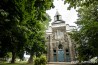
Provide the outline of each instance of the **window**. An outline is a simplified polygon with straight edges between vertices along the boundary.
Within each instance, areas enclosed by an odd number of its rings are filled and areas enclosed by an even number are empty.
[[[67,50],[66,48],[66,52],[69,52],[68,48]]]
[[[55,35],[55,39],[60,39],[64,38],[64,33],[62,31],[58,30],[53,34]]]
[[[56,54],[56,50],[53,50],[54,54]]]
[[[59,20],[59,15],[57,15],[57,20]]]
[[[58,47],[59,49],[63,49],[62,45],[60,43]]]

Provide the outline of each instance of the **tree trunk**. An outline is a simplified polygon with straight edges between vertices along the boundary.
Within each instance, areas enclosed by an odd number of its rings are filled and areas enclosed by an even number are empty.
[[[11,63],[15,63],[16,55],[16,54],[13,50],[12,53],[12,58]]]
[[[31,64],[33,63],[33,54],[30,54],[30,59],[29,57],[28,63]]]

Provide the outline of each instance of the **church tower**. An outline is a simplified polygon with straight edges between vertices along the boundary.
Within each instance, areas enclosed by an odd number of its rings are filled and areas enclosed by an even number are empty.
[[[48,50],[47,57],[49,62],[69,62],[74,60],[74,58],[73,47],[71,46],[73,46],[70,38],[66,31],[66,26],[65,21],[62,20],[62,16],[60,15],[58,11],[57,11],[54,17],[54,21],[51,25],[51,34],[49,34],[47,35],[48,39],[47,37],[48,41],[47,45],[48,47],[47,46]]]
[[[58,21],[62,20],[62,16],[60,15],[58,11],[57,11],[54,17],[54,21],[60,20]]]

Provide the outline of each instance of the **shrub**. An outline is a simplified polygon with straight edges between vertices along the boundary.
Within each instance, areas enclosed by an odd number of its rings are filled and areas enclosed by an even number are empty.
[[[40,65],[40,60],[37,56],[34,61],[34,65]]]
[[[36,57],[34,61],[34,65],[46,65],[47,61],[46,56],[44,55],[39,56],[41,57]]]
[[[45,55],[41,55],[40,60],[41,65],[46,65],[47,61],[47,60]]]

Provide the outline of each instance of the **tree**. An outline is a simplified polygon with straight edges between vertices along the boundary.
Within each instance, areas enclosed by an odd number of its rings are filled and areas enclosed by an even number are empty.
[[[29,58],[28,63],[32,63],[33,61],[33,57],[35,53],[37,54],[43,52],[42,48],[43,50],[45,46],[45,43],[42,41],[44,41],[45,27],[46,23],[44,22],[47,22],[48,18],[47,17],[46,11],[45,13],[46,10],[51,8],[53,4],[52,5],[52,0],[51,1],[47,0],[44,1],[40,0],[39,1],[37,0],[33,1],[28,1],[26,2],[30,4],[26,5],[28,9],[30,6],[30,10],[25,10],[26,13],[29,14],[30,17],[25,17],[27,18],[27,22],[25,23],[28,23],[24,25],[26,25],[28,30],[29,30],[29,33],[27,37],[28,37],[26,48],[26,49],[30,50],[27,52],[30,52],[30,60]],[[31,4],[32,3],[34,4]]]
[[[9,1],[11,0],[0,0],[0,47],[1,45],[0,51],[3,52],[4,51],[5,56],[7,53],[8,52],[12,52],[12,61],[10,62],[14,63],[15,62],[16,54],[17,53],[19,53],[16,51],[20,51],[21,48],[23,48],[25,40],[25,37],[23,32],[24,32],[22,28],[21,29],[19,24],[22,19],[22,15],[21,11],[18,11],[20,10],[16,8],[18,8],[15,1],[13,0]]]
[[[44,37],[41,37],[44,35],[45,27],[46,23],[44,22],[47,22],[47,18],[46,14],[47,15],[45,11],[48,9],[50,9],[53,5],[52,1],[54,0],[49,1],[51,0],[0,0],[0,35],[1,33],[0,38],[0,53],[2,50],[4,54],[1,55],[7,54],[7,52],[12,52],[12,63],[16,62],[15,61],[15,57],[16,59],[17,53],[18,53],[25,49],[26,48],[30,49],[30,53],[31,57],[29,58],[32,58],[34,52],[32,52],[32,49],[34,49],[34,46],[37,45],[39,49],[40,47],[41,49],[40,51],[42,52],[44,47]],[[35,50],[38,51],[39,51],[39,50]],[[32,59],[31,60],[32,62]]]
[[[71,7],[77,8],[78,7],[77,13],[78,11],[78,17],[79,17],[77,21],[76,22],[76,23],[78,26],[79,27],[78,30],[72,33],[72,38],[76,41],[77,49],[78,47],[77,51],[78,49],[78,54],[80,61],[87,60],[93,57],[98,56],[98,52],[97,54],[98,48],[96,47],[97,45],[97,39],[98,39],[97,35],[98,33],[95,31],[98,31],[98,24],[97,26],[98,22],[98,12],[97,14],[98,10],[98,1],[96,0],[65,0],[65,3],[68,3],[69,5],[68,9],[73,8]]]
[[[76,22],[77,26],[78,24],[79,30],[75,31],[77,32],[72,33],[72,38],[77,42],[75,43],[79,46],[77,48],[78,52],[78,56],[80,57],[78,57],[80,61],[83,61],[88,60],[96,56],[98,56],[98,52],[97,54],[98,49],[97,44],[98,46],[97,41],[98,43],[97,39],[98,41],[98,32],[97,34],[98,28],[98,12],[97,14],[98,10],[98,5],[94,5],[96,4],[92,5],[89,5],[89,7],[85,6],[80,7],[78,11],[77,10],[78,14],[78,18],[79,17],[77,21]]]
[[[33,57],[36,53],[36,56],[38,56],[44,52],[45,52],[45,36],[46,24],[48,23],[37,21],[36,20],[33,24],[32,31],[34,32],[31,32],[30,36],[28,38],[28,42],[26,46],[26,50],[30,53],[30,60],[29,58],[28,63],[32,63],[33,61]],[[44,20],[47,22],[48,22],[48,19]],[[28,44],[29,42],[29,46]],[[35,25],[34,26],[34,24],[35,24]]]
[[[91,5],[97,5],[98,3],[98,1],[96,0],[64,0],[66,1],[64,2],[69,4],[68,10],[69,9],[73,7],[75,8],[84,6],[89,7]]]

